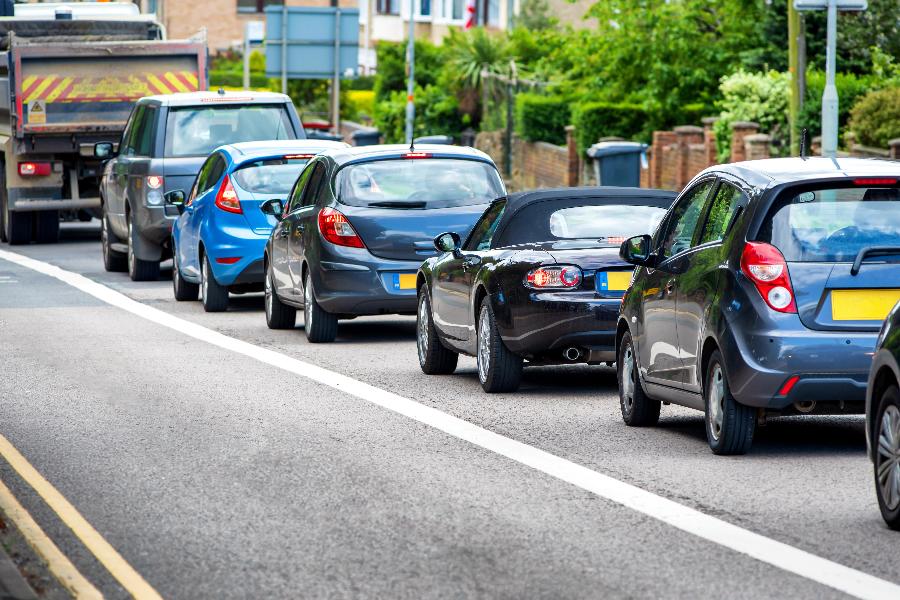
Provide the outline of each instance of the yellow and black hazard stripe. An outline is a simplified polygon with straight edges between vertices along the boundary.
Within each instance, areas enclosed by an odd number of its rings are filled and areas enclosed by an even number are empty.
[[[36,100],[42,100],[49,103],[102,102],[113,102],[130,101],[149,95],[199,91],[198,73],[189,71],[169,71],[158,73],[145,73],[121,76],[85,77],[74,77],[59,75],[30,75],[23,80],[21,90],[24,103],[28,104]]]

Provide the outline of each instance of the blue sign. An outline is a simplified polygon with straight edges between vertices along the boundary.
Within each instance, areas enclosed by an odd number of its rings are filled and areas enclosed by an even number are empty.
[[[288,79],[327,79],[335,76],[336,36],[338,43],[339,64],[338,72],[341,77],[355,77],[358,71],[359,21],[359,8],[288,6],[269,6],[265,8],[266,22],[266,76],[279,78],[282,74],[282,57],[286,56],[287,75]],[[284,41],[282,37],[286,23],[286,53],[283,54]],[[335,27],[338,12],[340,16],[339,27]]]

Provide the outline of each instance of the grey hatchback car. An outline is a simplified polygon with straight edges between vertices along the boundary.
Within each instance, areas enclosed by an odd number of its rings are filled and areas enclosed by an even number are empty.
[[[652,425],[659,419],[661,401],[704,410],[708,443],[715,454],[743,454],[750,448],[757,422],[771,415],[863,412],[868,376],[878,333],[887,314],[900,297],[900,163],[861,159],[792,158],[745,162],[713,167],[700,173],[680,195],[654,235],[631,238],[622,244],[621,257],[638,267],[624,299],[617,332],[620,407],[627,425]]]

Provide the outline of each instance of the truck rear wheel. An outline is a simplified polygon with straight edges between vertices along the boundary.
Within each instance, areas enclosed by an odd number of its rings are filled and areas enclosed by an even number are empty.
[[[57,243],[59,238],[60,221],[59,220],[59,211],[53,210],[51,211],[42,211],[34,213],[34,218],[35,234],[34,238],[37,243],[48,244]]]
[[[13,245],[20,245],[29,243],[32,237],[33,214],[29,212],[14,212],[9,210],[6,198],[2,198],[3,205],[0,214],[3,222],[2,227],[4,240]]]

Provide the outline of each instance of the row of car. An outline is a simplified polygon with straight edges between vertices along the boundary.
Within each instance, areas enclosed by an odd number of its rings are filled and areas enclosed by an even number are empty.
[[[656,190],[613,188],[554,189],[508,194],[491,158],[474,149],[449,146],[349,146],[337,143],[240,136],[208,149],[191,184],[144,180],[145,196],[173,226],[160,245],[173,255],[173,290],[177,300],[200,300],[207,311],[226,310],[229,293],[264,291],[266,324],[273,329],[294,328],[297,310],[304,310],[304,329],[309,342],[330,342],[337,336],[339,320],[365,315],[416,314],[417,357],[425,374],[452,374],[460,354],[476,356],[480,384],[488,392],[514,392],[526,364],[616,363],[622,419],[631,427],[656,424],[663,404],[675,404],[704,411],[709,446],[717,454],[743,454],[750,448],[757,425],[773,415],[867,413],[866,429],[882,513],[891,527],[900,528],[900,419],[898,310],[888,315],[900,297],[900,165],[883,160],[794,158],[721,165],[700,173],[680,194]],[[166,189],[159,200],[151,202],[148,190]],[[214,130],[217,117],[207,115],[201,122]]]

